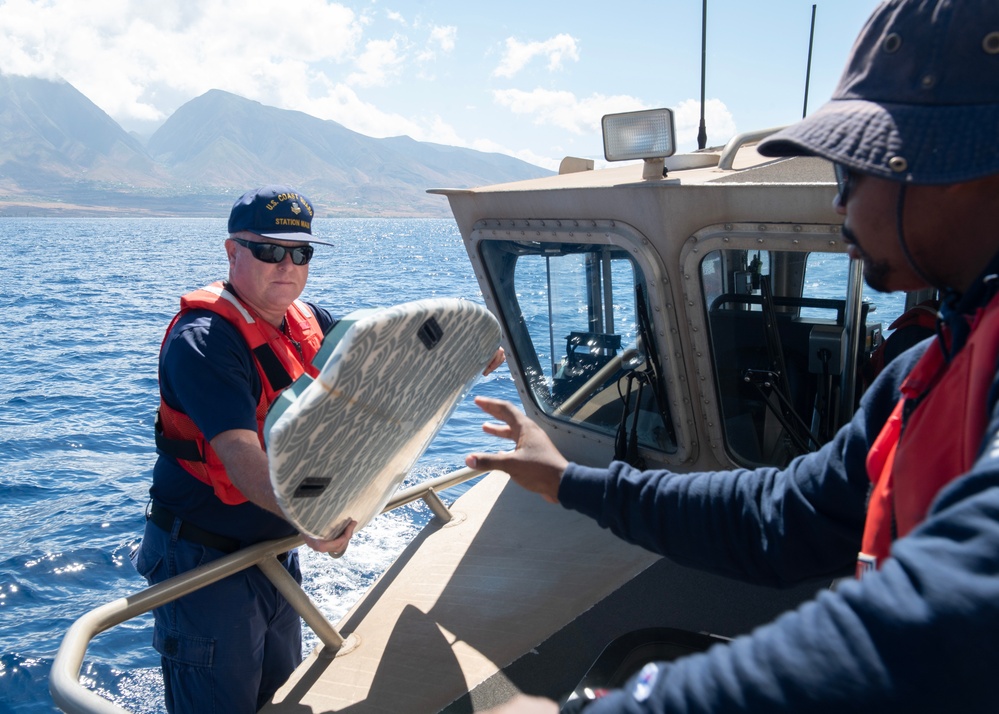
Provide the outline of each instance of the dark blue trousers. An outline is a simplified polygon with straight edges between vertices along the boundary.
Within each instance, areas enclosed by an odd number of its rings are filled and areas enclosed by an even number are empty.
[[[167,710],[172,713],[255,713],[286,680],[302,659],[301,621],[299,616],[259,569],[254,566],[155,610],[154,648],[161,654]],[[180,523],[177,519],[170,534],[149,521],[136,559],[136,568],[152,585],[223,556],[223,552],[177,538]],[[297,551],[286,556],[284,566],[301,583]]]

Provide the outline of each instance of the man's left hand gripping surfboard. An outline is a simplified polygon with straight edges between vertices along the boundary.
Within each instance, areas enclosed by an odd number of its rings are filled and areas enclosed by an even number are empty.
[[[426,299],[384,309],[360,310],[347,316],[330,331],[313,363],[321,370],[317,378],[303,376],[282,393],[269,412],[264,429],[270,467],[270,478],[279,504],[288,519],[301,532],[317,538],[335,538],[352,518],[360,529],[381,510],[494,355],[500,343],[500,325],[485,308],[468,301],[453,299]]]

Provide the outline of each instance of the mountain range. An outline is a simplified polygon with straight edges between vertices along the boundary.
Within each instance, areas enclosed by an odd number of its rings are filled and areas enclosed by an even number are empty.
[[[446,199],[425,193],[429,187],[459,188],[546,176],[552,172],[508,156],[413,140],[407,136],[376,139],[301,112],[275,108],[219,90],[211,90],[179,107],[146,142],[126,131],[73,86],[65,82],[0,74],[0,215],[224,215],[235,198],[249,188],[272,183],[294,186],[312,199],[323,216],[450,216]]]

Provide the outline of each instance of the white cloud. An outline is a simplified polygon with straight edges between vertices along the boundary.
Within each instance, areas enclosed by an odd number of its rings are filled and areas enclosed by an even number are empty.
[[[426,46],[422,51],[417,54],[417,61],[425,64],[435,61],[437,58],[438,51],[446,55],[451,53],[454,49],[456,43],[457,31],[457,27],[451,26],[433,26],[431,30]]]
[[[454,127],[449,124],[439,115],[435,115],[427,120],[416,136],[411,134],[412,138],[422,137],[417,140],[453,146],[464,147],[470,147],[470,144],[458,133]]]
[[[734,118],[724,103],[718,99],[708,99],[705,103],[705,122],[709,147],[722,145],[737,133]],[[696,99],[687,99],[679,103],[674,109],[674,119],[677,135],[677,144],[683,150],[696,148],[697,136],[700,120],[700,102]]]
[[[467,139],[438,115],[414,118],[383,112],[359,99],[352,89],[343,85],[329,88],[327,96],[320,100],[310,102],[301,109],[315,116],[343,123],[353,130],[376,138],[405,135],[416,140],[512,156],[556,172],[561,160],[538,154],[528,149],[513,149],[489,139]]]
[[[285,97],[305,92],[321,66],[342,63],[351,58],[360,39],[362,22],[351,9],[321,0],[301,0],[276,12],[273,5],[227,0],[207,2],[124,0],[86,3],[7,0],[0,11],[0,72],[47,77],[61,76],[128,128],[131,122],[161,120],[179,104],[214,87],[280,106]]]
[[[403,115],[383,111],[374,105],[363,101],[353,89],[343,84],[329,84],[321,98],[303,101],[298,109],[316,117],[336,121],[359,133],[378,138],[406,135],[416,140],[469,148],[480,148],[477,144],[466,139],[439,115],[423,116]],[[497,147],[480,149],[513,155],[512,151]]]
[[[529,149],[524,149],[514,150],[490,140],[477,140],[470,143],[468,147],[479,151],[509,155],[537,166],[553,171],[557,171],[561,162],[561,158],[557,159],[547,155],[541,155]]]
[[[512,89],[510,90],[497,90],[493,92],[494,101],[516,114],[533,115],[535,124],[550,125],[581,135],[599,130],[600,120],[604,114],[648,108],[640,99],[626,95],[606,96],[599,94],[593,94],[584,98],[577,98],[572,92],[538,89],[528,92]]]
[[[392,136],[408,135],[419,140],[424,131],[423,126],[411,119],[391,112],[384,112],[374,105],[362,100],[352,88],[342,83],[335,83],[325,80],[325,88],[311,97],[300,97],[298,101],[287,106],[320,118],[338,122],[352,130],[372,137],[381,138]]]
[[[572,92],[537,89],[530,92],[512,89],[493,91],[494,102],[516,114],[531,116],[534,124],[553,126],[579,136],[600,133],[600,119],[606,114],[634,111],[651,108],[649,104],[638,98],[626,95],[605,96],[598,93],[578,99]],[[700,119],[700,101],[695,99],[686,99],[673,106],[678,146],[682,152],[695,149]],[[709,145],[722,145],[737,132],[734,118],[724,103],[717,99],[708,99],[705,104],[705,119]],[[537,164],[549,167],[547,163],[525,157],[516,152],[504,151]]]
[[[0,72],[66,79],[127,129],[150,132],[181,104],[215,87],[268,105],[302,111],[374,137],[409,135],[415,139],[503,153],[554,169],[557,161],[538,154],[572,152],[598,135],[601,115],[653,106],[633,96],[584,95],[542,88],[531,91],[512,89],[493,92],[490,119],[510,113],[505,119],[550,128],[542,133],[524,126],[515,139],[505,139],[514,149],[474,136],[499,133],[487,122],[470,121],[471,108],[442,117],[443,106],[484,105],[491,71],[494,77],[513,77],[528,69],[557,71],[580,59],[580,41],[567,34],[554,34],[540,43],[506,39],[498,67],[473,65],[502,34],[486,39],[479,27],[461,27],[464,67],[454,69],[461,17],[448,16],[445,24],[384,9],[384,4],[358,0],[302,0],[281,6],[238,0],[92,0],[0,0]],[[735,131],[732,117],[723,104],[714,99],[707,105],[709,141],[716,144]],[[698,105],[678,105],[677,126],[681,141],[696,135]],[[365,91],[405,80],[429,100],[421,106],[413,93]],[[463,78],[464,86],[427,83],[435,72]],[[530,144],[532,133],[556,138]],[[447,93],[455,87],[460,92],[460,102]],[[404,106],[396,95],[410,97]]]
[[[347,79],[348,84],[361,87],[382,86],[388,83],[389,79],[397,75],[404,66],[404,56],[400,51],[400,44],[405,41],[397,36],[389,40],[371,40],[365,46],[365,50],[357,59],[355,64],[359,71],[350,74]]]
[[[493,76],[506,77],[512,77],[522,70],[531,60],[538,56],[548,57],[548,70],[555,71],[562,68],[563,59],[578,61],[579,57],[576,39],[569,35],[563,33],[542,42],[533,42],[523,43],[512,37],[506,39],[506,49],[499,64],[493,72]]]
[[[453,51],[455,44],[457,33],[457,27],[453,26],[434,26],[431,31],[430,38],[430,44],[439,46],[442,51],[446,53]]]

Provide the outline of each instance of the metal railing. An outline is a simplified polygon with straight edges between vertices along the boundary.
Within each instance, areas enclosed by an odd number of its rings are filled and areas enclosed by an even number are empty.
[[[324,645],[330,657],[345,643],[343,637],[318,609],[301,587],[277,560],[276,555],[304,544],[302,537],[295,535],[254,545],[92,610],[76,620],[65,635],[54,660],[49,680],[49,688],[56,705],[67,714],[130,714],[125,710],[83,686],[78,679],[89,642],[97,635],[114,626],[150,611],[256,564],[302,617]],[[420,499],[424,500],[436,517],[445,523],[450,522],[453,516],[436,492],[463,483],[485,472],[464,468],[400,491],[388,502],[382,512],[387,512]]]
[[[751,143],[758,142],[770,135],[784,128],[784,126],[780,126],[771,128],[747,132],[735,136],[728,142],[722,151],[718,163],[718,168],[727,170],[732,169],[737,153],[742,146]]]

